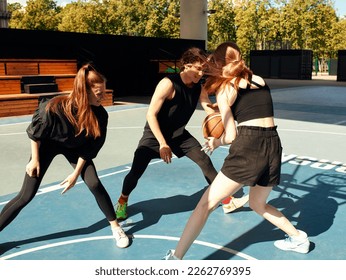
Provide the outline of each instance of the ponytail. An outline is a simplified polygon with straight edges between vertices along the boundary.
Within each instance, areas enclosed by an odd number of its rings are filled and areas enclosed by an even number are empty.
[[[74,127],[76,136],[80,134],[84,129],[86,132],[86,136],[91,136],[95,138],[101,135],[100,129],[97,118],[93,112],[89,103],[88,94],[91,94],[91,89],[95,84],[106,83],[106,78],[96,71],[92,65],[86,64],[80,68],[76,75],[72,92],[66,96],[59,96],[52,99],[48,104],[46,110],[49,110],[55,113],[62,111],[69,121]]]

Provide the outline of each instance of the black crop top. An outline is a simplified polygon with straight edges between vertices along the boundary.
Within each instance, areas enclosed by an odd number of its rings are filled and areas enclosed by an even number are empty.
[[[260,118],[271,117],[274,115],[273,110],[273,104],[269,87],[266,83],[263,87],[252,81],[250,82],[259,88],[251,89],[249,84],[246,89],[239,89],[238,92],[237,97],[234,103],[231,107],[232,112],[235,120],[239,123],[254,119]]]

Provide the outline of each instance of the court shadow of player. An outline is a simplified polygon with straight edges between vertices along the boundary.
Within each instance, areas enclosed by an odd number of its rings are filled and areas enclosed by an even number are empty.
[[[346,186],[346,176],[341,177],[336,174],[321,173],[308,178],[301,184],[297,184],[296,180],[289,180],[289,175],[283,173],[283,183],[274,189],[284,194],[287,189],[298,189],[307,191],[306,195],[296,198],[295,200],[291,199],[289,203],[286,203],[284,214],[290,216],[292,221],[295,221],[295,217],[299,212],[299,218],[296,222],[297,228],[300,228],[307,232],[310,237],[318,236],[320,234],[327,231],[333,225],[336,213],[340,205],[345,204],[346,202],[346,195],[342,195],[341,188]],[[337,179],[339,183],[337,184],[327,180],[322,179],[327,177]],[[274,207],[279,207],[281,198],[279,197],[274,202]],[[339,203],[333,198],[336,197],[343,199],[343,202]],[[307,184],[304,182],[313,182],[313,184]]]
[[[207,187],[205,187],[197,192],[190,195],[176,195],[171,197],[163,198],[157,198],[139,202],[129,206],[128,210],[129,216],[128,221],[133,216],[140,213],[143,217],[141,221],[136,222],[132,223],[125,223],[124,228],[131,226],[130,230],[126,230],[127,234],[132,234],[159,222],[159,221],[163,215],[167,215],[190,211],[194,209]]]
[[[334,185],[318,179],[319,176],[326,176],[322,174],[315,175],[315,185],[307,185],[304,183],[298,184],[292,175],[286,174],[282,174],[282,184],[273,189],[279,192],[280,196],[269,201],[268,203],[276,207],[298,228],[306,231],[309,237],[313,237],[325,232],[332,226],[339,206],[346,203],[346,195],[343,196],[344,201],[339,204],[333,197],[341,186],[346,186],[346,177],[343,178],[343,184]],[[273,241],[284,238],[284,233],[264,219],[261,223],[225,245],[224,246],[240,252],[253,244],[263,242]],[[207,256],[205,259],[213,260],[218,259],[230,259],[235,257],[224,251],[218,250]],[[286,190],[288,189],[304,191],[307,193],[302,196],[298,196]],[[310,247],[310,251],[315,250],[315,243],[311,242]],[[269,246],[273,246],[273,250],[277,250],[273,245]],[[302,255],[301,259],[304,259],[304,255]],[[313,178],[309,178],[306,182]],[[340,194],[337,195],[340,199]]]
[[[45,241],[51,241],[55,239],[60,239],[74,236],[87,235],[94,233],[105,228],[109,227],[109,222],[105,219],[103,219],[87,227],[69,230],[59,232],[40,236],[30,238],[17,241],[8,242],[0,244],[0,256],[7,252],[8,251],[14,248],[19,248],[23,245]]]

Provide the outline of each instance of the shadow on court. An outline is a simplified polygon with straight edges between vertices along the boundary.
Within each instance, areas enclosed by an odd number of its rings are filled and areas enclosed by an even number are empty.
[[[134,216],[139,213],[142,214],[143,218],[141,221],[133,223],[126,223],[126,226],[132,226],[132,228],[126,232],[132,234],[136,233],[145,228],[147,228],[159,222],[163,215],[168,215],[175,214],[183,212],[193,211],[193,210],[197,204],[207,187],[206,187],[191,195],[178,195],[165,198],[159,198],[138,202],[134,204],[129,206],[128,210],[129,216]]]
[[[7,242],[0,244],[0,256],[11,250],[15,248],[19,249],[23,245],[38,243],[43,241],[47,241],[51,242],[55,240],[69,237],[85,235],[89,235],[94,233],[109,226],[109,222],[105,219],[91,225],[87,227],[70,230],[63,231],[55,233],[49,234],[21,240],[17,241]]]

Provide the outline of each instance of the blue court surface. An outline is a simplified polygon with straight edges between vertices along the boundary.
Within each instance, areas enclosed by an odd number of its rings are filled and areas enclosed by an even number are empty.
[[[346,260],[345,224],[346,210],[346,86],[313,86],[308,86],[273,89],[276,120],[284,149],[281,184],[272,191],[268,202],[278,208],[299,228],[307,232],[311,242],[310,252],[306,254],[282,251],[274,248],[273,241],[284,238],[284,233],[250,210],[247,205],[230,214],[224,214],[221,206],[213,212],[201,234],[186,255],[185,260]],[[131,245],[124,250],[116,247],[108,224],[89,191],[82,181],[64,195],[60,195],[61,189],[59,183],[71,172],[71,168],[63,158],[57,158],[51,166],[37,196],[0,235],[0,260],[160,260],[168,249],[174,248],[191,213],[207,185],[198,166],[186,158],[174,158],[169,166],[160,160],[153,160],[131,196],[129,203],[129,218],[121,223],[125,231],[131,238]],[[130,167],[133,154],[143,129],[148,102],[107,107],[110,118],[107,140],[95,163],[102,181],[115,204],[121,191],[122,182]],[[0,196],[0,210],[16,193],[20,187],[30,152],[29,140],[24,132],[31,116],[0,119],[1,169],[2,184]],[[198,109],[186,128],[202,142],[201,125],[205,113]],[[221,167],[229,147],[219,147],[211,157],[217,169]],[[244,186],[244,193],[248,193],[248,187]]]

